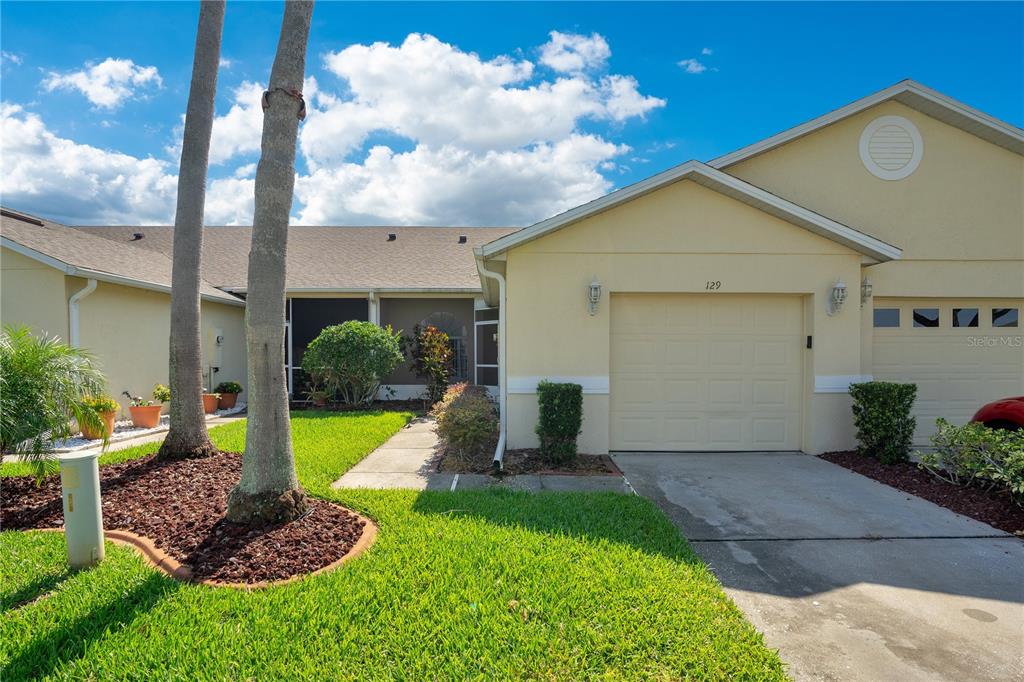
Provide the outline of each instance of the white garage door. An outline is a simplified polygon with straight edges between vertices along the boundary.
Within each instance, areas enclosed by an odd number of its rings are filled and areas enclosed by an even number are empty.
[[[619,451],[702,451],[799,450],[801,415],[802,301],[797,297],[769,296],[650,294],[614,294],[611,303],[610,448]]]
[[[999,398],[1024,394],[1024,348],[1020,316],[1022,304],[1021,300],[921,300],[876,298],[874,302],[873,373],[875,379],[917,383],[918,391],[914,412],[918,422],[914,444],[926,445],[934,432],[936,418],[942,417],[953,423],[966,423],[981,405]]]

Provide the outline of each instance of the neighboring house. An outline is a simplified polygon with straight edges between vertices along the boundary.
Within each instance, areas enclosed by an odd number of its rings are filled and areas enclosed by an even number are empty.
[[[579,382],[585,388],[581,451],[798,450],[813,453],[852,447],[854,440],[848,385],[871,378],[917,383],[917,443],[926,443],[937,416],[963,423],[987,400],[1024,393],[1024,350],[1020,317],[1024,292],[1024,132],[915,83],[905,81],[807,123],[704,164],[692,161],[478,248],[479,268],[504,276],[504,294],[493,277],[486,280],[485,298],[493,305],[503,304],[507,384],[507,448],[535,446],[536,383],[547,377]],[[592,283],[601,288],[595,307],[588,306]],[[840,307],[831,302],[844,285],[847,299]]]
[[[1024,293],[1024,132],[913,82],[906,81],[709,163],[692,161],[525,229],[292,227],[289,232],[287,288],[288,343],[284,357],[294,397],[302,397],[301,353],[322,327],[348,319],[366,319],[410,333],[414,323],[436,323],[453,337],[459,377],[499,388],[503,432],[499,449],[536,446],[536,384],[543,379],[575,381],[585,388],[581,451],[822,451],[849,448],[854,441],[848,385],[871,378],[917,383],[918,444],[927,442],[937,416],[964,423],[984,401],[1024,393],[1024,347],[1020,317]],[[11,235],[3,218],[3,321],[27,321],[40,328],[66,329],[68,298],[79,287],[42,275],[26,299],[8,290],[26,248],[60,271],[76,248],[58,244],[69,232],[109,243],[120,260],[144,250],[159,260],[169,282],[172,227],[20,227]],[[216,227],[205,232],[203,274],[213,296],[244,295],[250,228]],[[404,367],[386,380],[403,398],[423,390]],[[166,366],[166,321],[152,364]]]
[[[305,398],[307,380],[301,371],[304,349],[327,326],[351,320],[371,321],[411,336],[416,325],[433,325],[446,332],[451,340],[455,362],[453,379],[497,387],[495,325],[496,313],[483,309],[481,286],[474,259],[473,248],[514,231],[508,228],[344,227],[315,227],[293,226],[289,228],[286,276],[286,346],[284,355],[290,391],[295,398]],[[223,291],[245,297],[251,227],[208,227],[204,233],[202,277]],[[83,233],[171,256],[173,227],[116,227],[76,227]],[[383,381],[387,388],[380,395],[406,399],[421,396],[425,387],[405,362]]]
[[[149,398],[155,383],[168,384],[171,261],[162,254],[109,240],[4,208],[0,212],[0,313],[3,324],[25,324],[37,331],[57,336],[94,354],[107,379],[109,393],[126,408],[125,390]],[[244,301],[203,281],[201,291],[203,369],[207,384],[234,379],[246,386]]]

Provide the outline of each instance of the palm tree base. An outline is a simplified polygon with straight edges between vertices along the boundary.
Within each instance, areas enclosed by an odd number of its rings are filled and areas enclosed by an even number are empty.
[[[309,503],[306,493],[300,488],[283,491],[268,491],[252,494],[242,490],[236,485],[229,494],[226,515],[227,520],[236,523],[248,525],[257,525],[286,523],[297,519],[308,511]]]
[[[163,442],[156,455],[156,459],[163,460],[173,460],[208,457],[218,454],[219,450],[207,439],[203,442],[198,443],[169,436]]]

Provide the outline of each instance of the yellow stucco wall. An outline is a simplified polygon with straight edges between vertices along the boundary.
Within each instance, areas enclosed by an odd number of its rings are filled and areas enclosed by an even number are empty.
[[[125,389],[148,397],[154,384],[168,382],[168,349],[170,326],[170,296],[166,293],[103,282],[99,282],[95,291],[80,302],[80,345],[95,356],[108,381],[108,392],[126,407],[126,400],[119,394]],[[60,271],[4,249],[2,256],[2,320],[3,324],[24,323],[38,330],[68,338],[68,298],[88,284],[86,279],[66,276]],[[232,379],[246,385],[244,308],[203,300],[202,305],[202,333],[204,372],[212,365],[219,364],[222,370],[214,375],[213,383]],[[223,345],[217,348],[215,338],[217,330],[224,338]]]
[[[64,340],[68,339],[68,312],[65,294],[65,275],[56,269],[3,247],[0,251],[0,316],[4,325],[18,323],[28,325],[35,331],[58,336]]]
[[[886,102],[775,149],[724,169],[728,173],[904,249],[901,260],[870,267],[867,272],[878,296],[976,297],[1024,297],[1024,157],[896,102]],[[866,169],[859,155],[859,139],[865,127],[878,116],[897,115],[910,120],[922,135],[923,157],[917,169],[903,180],[881,180]]]
[[[167,384],[170,324],[170,295],[165,293],[100,282],[95,292],[80,303],[80,323],[81,345],[94,353],[101,363],[108,380],[108,391],[126,407],[126,401],[120,392],[127,390],[134,394],[148,396],[155,383]],[[234,380],[246,385],[244,309],[203,300],[201,309],[202,318],[203,370],[205,374],[214,362],[220,362],[221,370],[215,375],[214,384],[226,380]],[[215,347],[213,332],[220,329],[225,341],[218,351]]]
[[[692,182],[684,180],[512,250],[507,255],[507,372],[509,388],[509,448],[535,446],[536,395],[520,391],[535,378],[570,377],[596,387],[609,382],[610,302],[611,293],[673,292],[706,294],[771,293],[803,296],[805,333],[814,336],[814,351],[805,351],[805,395],[802,448],[815,453],[846,444],[852,437],[847,394],[815,393],[815,376],[856,376],[860,370],[860,313],[855,297],[837,316],[827,316],[824,303],[837,277],[850,284],[859,282],[861,257],[856,252]],[[585,393],[585,421],[579,444],[582,452],[608,452],[608,388]],[[604,289],[596,316],[588,314],[586,290],[595,275]],[[707,280],[722,282],[718,292],[706,292]]]

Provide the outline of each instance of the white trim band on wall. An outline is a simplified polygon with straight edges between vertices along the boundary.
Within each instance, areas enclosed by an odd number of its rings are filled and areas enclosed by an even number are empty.
[[[576,383],[582,386],[584,394],[609,394],[610,378],[606,376],[537,376],[515,377],[510,376],[507,380],[507,392],[514,394],[532,394],[536,393],[538,383],[543,380],[553,382]]]
[[[872,381],[872,375],[815,375],[815,393],[848,393],[850,384]]]

